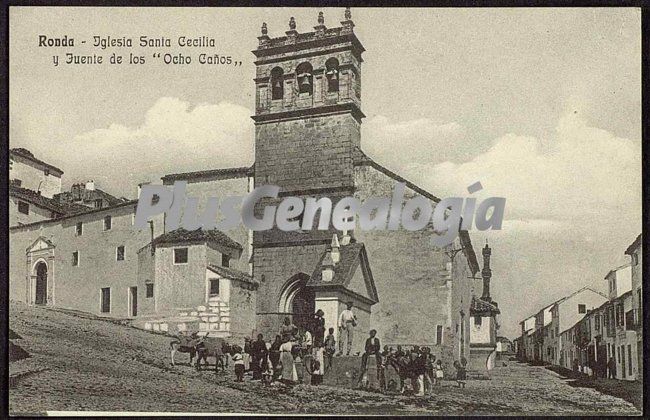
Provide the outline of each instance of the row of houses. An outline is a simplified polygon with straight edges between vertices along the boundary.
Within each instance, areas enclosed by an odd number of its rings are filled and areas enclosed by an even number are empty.
[[[551,365],[595,376],[629,380],[641,380],[643,376],[643,348],[642,327],[643,313],[642,290],[642,238],[640,234],[630,245],[625,252],[630,258],[629,262],[610,271],[604,278],[608,283],[608,295],[603,294],[588,287],[583,288],[548,305],[535,314],[521,321],[521,335],[514,342],[516,353],[519,359],[533,363]]]

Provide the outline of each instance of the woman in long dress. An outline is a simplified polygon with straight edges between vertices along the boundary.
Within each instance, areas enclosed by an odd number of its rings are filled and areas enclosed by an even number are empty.
[[[285,381],[294,383],[298,382],[298,377],[292,353],[293,342],[287,341],[282,344],[280,348],[280,361],[282,365],[282,380]]]

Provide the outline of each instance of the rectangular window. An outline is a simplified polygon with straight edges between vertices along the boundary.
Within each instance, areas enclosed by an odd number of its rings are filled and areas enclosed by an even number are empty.
[[[18,179],[13,179],[12,181],[14,186],[20,187],[22,184],[22,180]]]
[[[437,325],[436,330],[436,345],[440,345],[442,344],[443,334],[443,329],[442,325]]]
[[[112,217],[109,215],[108,215],[104,217],[104,231],[110,230],[112,227]]]
[[[474,317],[474,322],[476,326],[481,326],[482,324],[482,317],[477,315],[477,316]]]
[[[595,322],[595,330],[599,331],[600,329],[600,315],[596,315],[594,319],[595,319],[594,324]]]
[[[635,329],[634,320],[635,315],[634,314],[634,310],[631,310],[625,313],[625,329],[628,330],[633,330]]]
[[[116,249],[116,260],[119,261],[123,261],[125,257],[125,247],[123,246],[118,246]]]
[[[220,264],[224,267],[229,267],[230,257],[230,255],[226,254],[222,254],[222,264]]]
[[[152,298],[154,295],[154,283],[149,282],[145,284],[146,288],[146,298]]]
[[[83,233],[83,223],[81,222],[77,222],[76,225],[76,236],[81,236]]]
[[[586,313],[586,305],[584,304],[578,304],[578,313],[582,314]]]
[[[188,248],[178,248],[174,249],[174,264],[187,264],[188,262]]]
[[[98,199],[94,200],[94,207],[97,208],[102,208],[103,206],[103,200],[101,199]]]
[[[106,287],[108,288],[102,288],[101,291],[101,312],[104,313],[110,313],[111,306],[110,297],[110,287]]]
[[[79,251],[74,251],[72,254],[72,266],[78,266],[79,264]]]
[[[210,282],[209,286],[210,288],[210,293],[209,291],[210,296],[219,295],[219,279],[210,279],[209,282]]]
[[[18,204],[18,212],[28,215],[29,215],[29,204],[21,201],[19,201]]]

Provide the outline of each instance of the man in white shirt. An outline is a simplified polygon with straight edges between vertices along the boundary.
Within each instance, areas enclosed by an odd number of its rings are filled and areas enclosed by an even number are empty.
[[[353,335],[354,328],[357,324],[357,319],[352,310],[353,303],[348,301],[346,310],[342,311],[338,321],[339,335],[339,355],[343,355],[343,345],[344,339],[346,342],[346,355],[349,355],[352,347]]]

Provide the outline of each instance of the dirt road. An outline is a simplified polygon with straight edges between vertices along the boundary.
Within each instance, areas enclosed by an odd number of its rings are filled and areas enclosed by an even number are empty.
[[[13,341],[27,351],[31,357],[10,363],[10,385],[9,408],[12,414],[52,411],[135,411],[296,413],[439,414],[528,414],[549,415],[590,414],[640,414],[632,404],[588,388],[573,388],[558,375],[543,368],[514,363],[495,369],[491,380],[469,380],[465,389],[456,388],[453,382],[446,381],[436,389],[435,395],[422,398],[410,396],[384,395],[376,393],[335,388],[300,385],[292,388],[263,386],[256,382],[235,383],[232,372],[217,375],[212,371],[198,372],[188,366],[171,367],[168,348],[170,339],[103,320],[85,318],[56,311],[11,303],[10,308],[10,328],[22,338]],[[181,353],[176,361],[187,362],[187,355]]]

